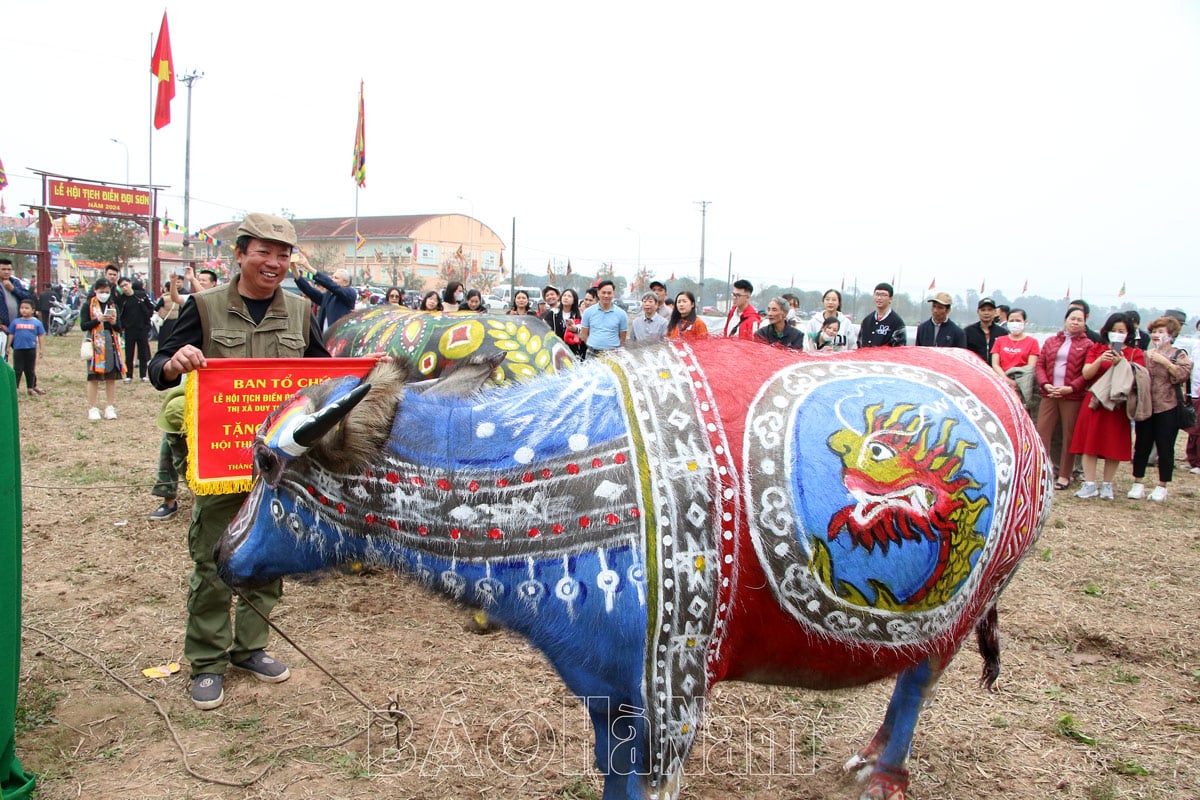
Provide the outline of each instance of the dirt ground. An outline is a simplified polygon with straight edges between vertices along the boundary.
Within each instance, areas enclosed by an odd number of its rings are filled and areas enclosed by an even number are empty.
[[[158,392],[140,383],[118,387],[119,420],[88,423],[77,336],[51,339],[40,372],[45,398],[21,397],[24,529],[24,622],[17,746],[24,768],[38,775],[39,798],[448,798],[452,797],[599,798],[600,778],[589,766],[590,733],[582,712],[537,653],[509,633],[481,636],[463,630],[466,613],[386,572],[290,582],[273,618],[307,656],[275,636],[272,651],[293,670],[290,681],[273,687],[231,674],[221,709],[199,713],[188,700],[188,665],[167,679],[146,679],[142,669],[180,660],[189,561],[184,544],[191,496],[183,494],[184,512],[167,522],[149,522],[158,445]],[[1122,468],[1115,503],[1059,498],[1043,536],[1002,599],[1003,672],[994,694],[975,688],[981,661],[971,646],[952,664],[918,727],[913,748],[911,798],[1183,798],[1200,796],[1200,653],[1196,613],[1200,597],[1200,477],[1178,471],[1166,505],[1124,500],[1130,472]],[[732,797],[829,799],[857,797],[859,788],[839,767],[878,727],[891,686],[825,693],[723,683],[710,699],[708,726],[689,762],[682,798],[696,800]],[[318,662],[364,701],[340,688],[313,662]]]

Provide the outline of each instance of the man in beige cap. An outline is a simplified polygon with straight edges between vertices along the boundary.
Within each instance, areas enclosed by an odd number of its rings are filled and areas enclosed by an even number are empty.
[[[938,292],[929,299],[931,306],[931,318],[923,322],[918,326],[916,334],[916,345],[927,347],[966,347],[966,336],[964,330],[949,318],[952,302],[951,296],[945,292]]]
[[[306,299],[279,288],[288,273],[290,255],[298,239],[290,221],[266,213],[249,213],[238,227],[234,255],[240,269],[230,283],[199,292],[182,308],[177,323],[150,362],[150,380],[160,391],[178,385],[182,375],[207,365],[206,358],[329,357]],[[231,591],[218,576],[212,554],[215,544],[245,500],[246,493],[196,495],[188,533],[189,551],[195,566],[190,577],[184,653],[192,668],[191,701],[202,710],[217,708],[223,701],[223,676],[230,666],[248,672],[261,681],[279,683],[290,677],[287,667],[264,653],[269,633],[268,624],[239,598],[230,624]],[[281,596],[280,580],[246,594],[247,599],[267,615]]]

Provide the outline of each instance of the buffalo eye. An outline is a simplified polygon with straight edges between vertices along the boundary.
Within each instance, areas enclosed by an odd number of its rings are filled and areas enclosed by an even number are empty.
[[[255,450],[253,461],[255,474],[262,478],[268,485],[273,487],[277,484],[282,473],[284,464],[282,459],[266,447],[258,446]]]

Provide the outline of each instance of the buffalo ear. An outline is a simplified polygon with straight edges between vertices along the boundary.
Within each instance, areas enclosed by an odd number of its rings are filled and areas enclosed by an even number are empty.
[[[423,393],[427,396],[458,397],[469,397],[481,390],[489,381],[506,356],[504,351],[483,354],[476,354],[463,361],[459,362],[442,374],[438,380]]]
[[[375,462],[390,436],[409,371],[407,363],[403,359],[378,363],[364,379],[364,384],[369,384],[371,390],[344,417],[341,424],[324,434],[313,446],[309,456],[330,471],[343,474],[354,473]]]

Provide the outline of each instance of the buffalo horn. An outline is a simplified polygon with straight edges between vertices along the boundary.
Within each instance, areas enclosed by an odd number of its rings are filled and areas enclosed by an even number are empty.
[[[293,442],[307,449],[311,447],[338,424],[355,406],[365,398],[371,387],[371,383],[362,383],[348,394],[311,415],[297,426],[292,435]]]

